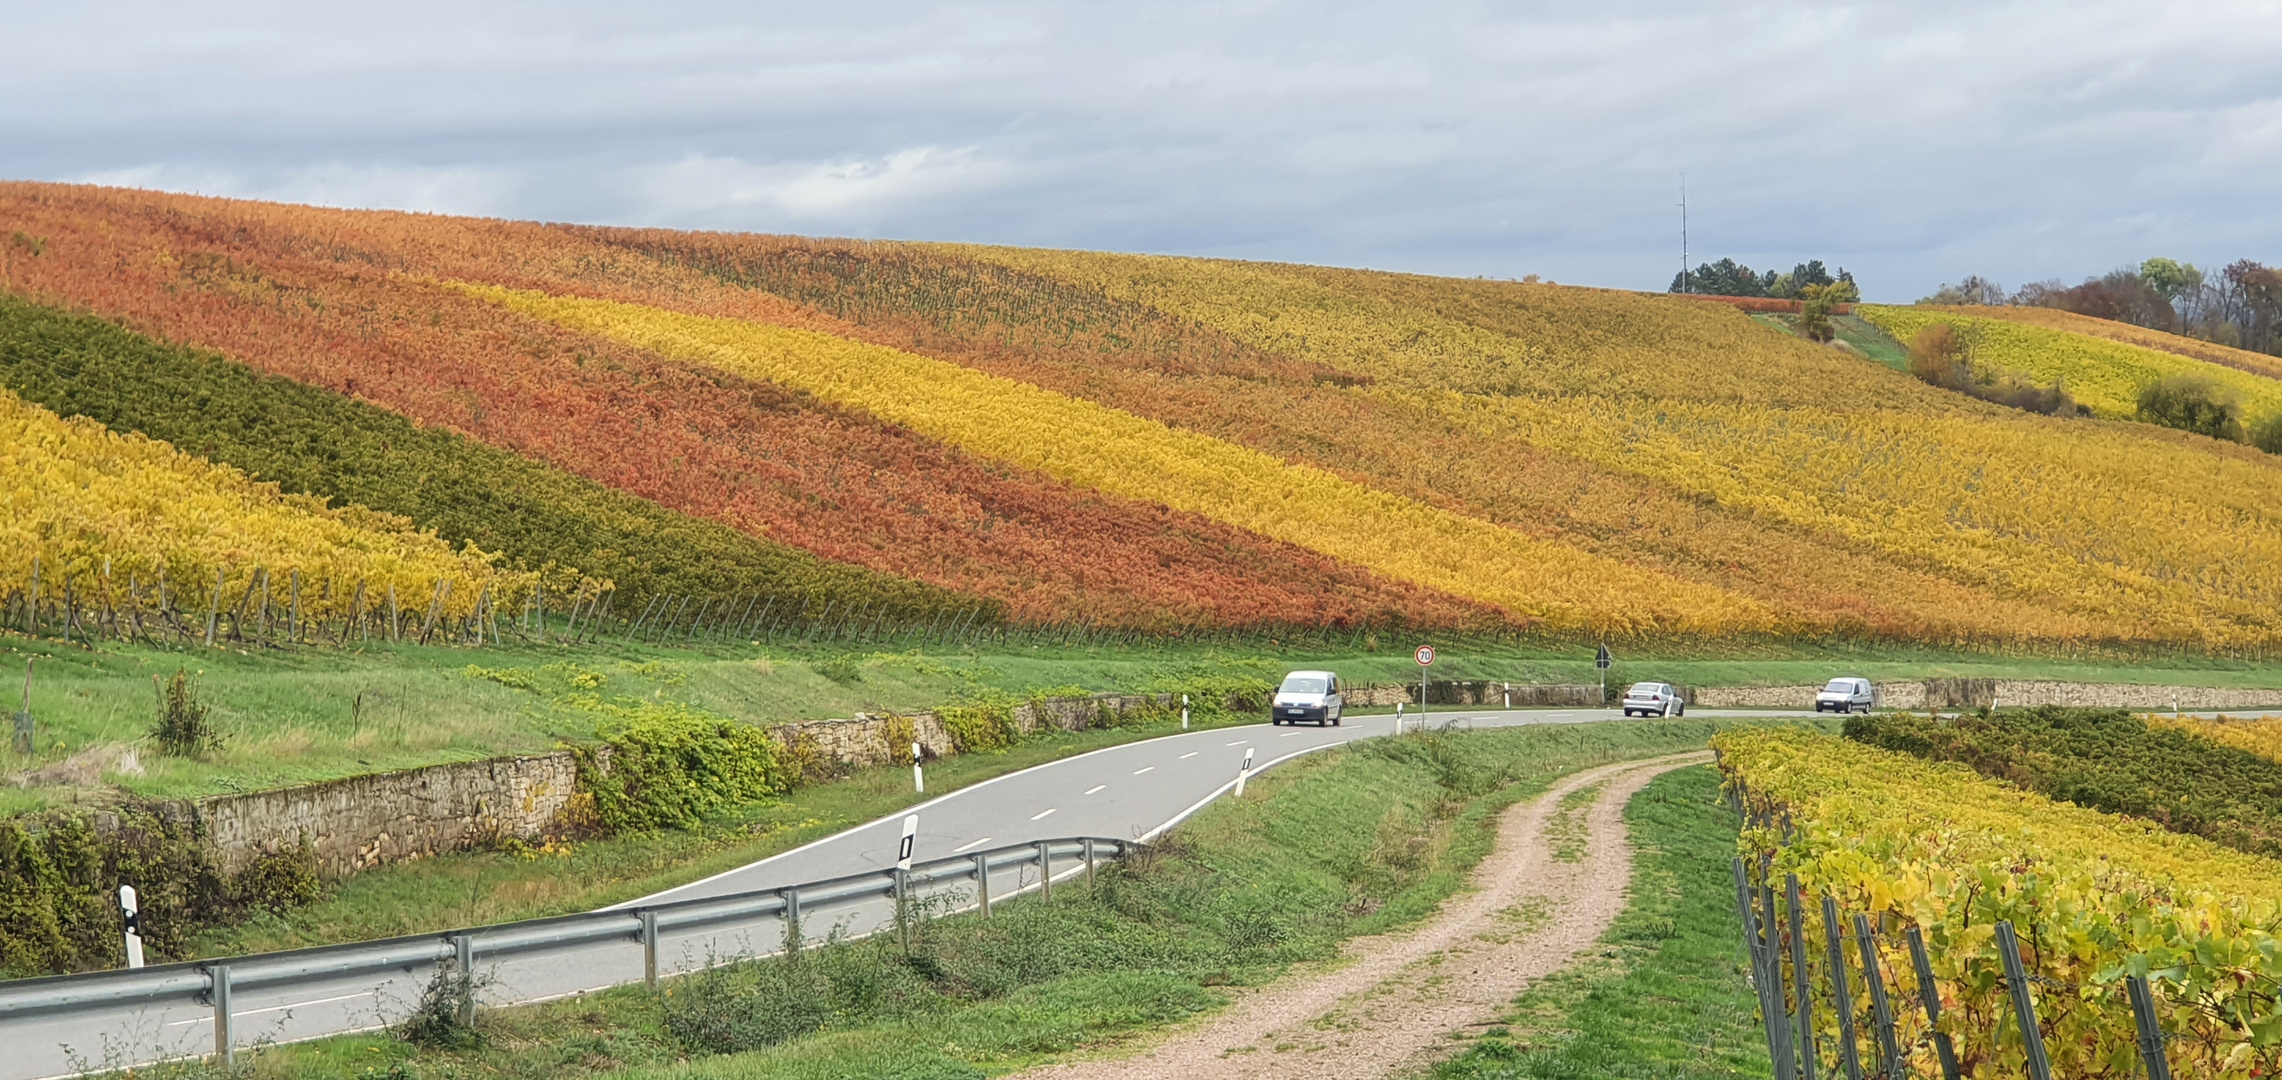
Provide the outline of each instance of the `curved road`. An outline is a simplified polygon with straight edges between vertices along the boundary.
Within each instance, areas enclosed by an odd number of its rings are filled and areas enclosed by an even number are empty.
[[[1255,773],[1300,755],[1395,731],[1394,716],[1355,716],[1339,727],[1249,725],[1195,731],[1103,748],[974,784],[881,819],[722,874],[621,905],[627,907],[775,889],[894,866],[905,813],[920,815],[915,858],[921,860],[1073,835],[1147,840],[1231,789],[1248,753]],[[113,1067],[209,1052],[213,1046],[213,1009],[186,998],[176,1004],[0,1019],[0,1037],[14,1052],[0,1056],[0,1080],[26,1080],[70,1074],[81,1063]],[[383,973],[234,993],[231,1006],[237,1045],[304,1040],[383,1026],[405,1016],[433,973],[432,965],[412,965]],[[570,949],[479,960],[483,1001],[492,1005],[540,1001],[643,980],[640,948],[613,940]],[[773,953],[783,945],[783,923],[772,915],[662,937],[661,973],[692,970],[720,957]],[[1431,727],[1494,727],[1584,723],[1621,719],[1611,710],[1454,710],[1429,713]],[[840,909],[830,923],[858,935],[890,923],[893,909],[877,904]],[[1035,874],[993,870],[992,893],[1004,897],[1036,885]],[[1800,715],[1775,710],[1705,710],[1691,718]],[[810,936],[830,929],[820,918]],[[1406,731],[1418,724],[1415,714],[1405,718]]]

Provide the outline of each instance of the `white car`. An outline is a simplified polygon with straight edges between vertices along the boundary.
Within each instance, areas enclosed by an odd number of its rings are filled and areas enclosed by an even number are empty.
[[[1625,716],[1661,716],[1674,717],[1684,715],[1685,707],[1684,695],[1670,684],[1655,682],[1643,682],[1632,685],[1623,696],[1622,705]]]
[[[1835,678],[1816,696],[1815,707],[1817,712],[1833,711],[1841,713],[1866,712],[1876,706],[1877,698],[1875,686],[1870,680],[1854,677]]]
[[[1337,674],[1327,671],[1302,670],[1289,673],[1274,694],[1271,709],[1271,724],[1295,724],[1303,720],[1311,720],[1320,725],[1340,725],[1343,708],[1343,698]]]

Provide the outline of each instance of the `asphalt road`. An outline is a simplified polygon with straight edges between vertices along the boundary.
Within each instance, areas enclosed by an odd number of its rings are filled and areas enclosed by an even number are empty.
[[[921,818],[914,857],[919,861],[1045,839],[1079,836],[1148,840],[1230,790],[1248,753],[1255,774],[1299,755],[1394,731],[1394,716],[1357,716],[1336,727],[1251,725],[1190,732],[1111,747],[980,782],[902,812],[716,876],[619,906],[624,907],[775,889],[894,866],[905,812]],[[185,994],[164,1007],[100,1009],[11,1019],[0,1015],[0,1080],[24,1080],[70,1074],[82,1066],[115,1067],[211,1052],[215,1045],[213,1008]],[[242,974],[231,1004],[236,1046],[295,1041],[379,1027],[408,1014],[434,972],[432,964],[414,963],[386,972],[266,989],[246,983],[261,965],[251,960],[234,965]],[[642,980],[644,954],[632,937],[562,950],[479,959],[482,1001],[494,1005],[540,1001]],[[773,954],[785,941],[784,923],[774,915],[664,936],[660,952],[664,972],[688,971],[723,957]],[[1429,724],[1464,728],[1588,723],[1622,718],[1611,710],[1455,710],[1430,712]],[[893,918],[889,904],[870,902],[813,914],[803,922],[804,937],[815,941],[834,928],[853,935],[876,931]],[[1035,870],[994,871],[991,893],[1000,898],[1037,885]],[[1691,717],[1798,715],[1763,710],[1703,710]],[[1056,866],[1057,876],[1082,872],[1075,862]]]

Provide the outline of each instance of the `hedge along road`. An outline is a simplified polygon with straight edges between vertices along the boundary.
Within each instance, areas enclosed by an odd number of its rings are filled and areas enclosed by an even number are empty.
[[[770,890],[895,866],[905,814],[920,817],[914,858],[919,861],[1071,835],[1150,840],[1232,789],[1248,753],[1254,774],[1298,756],[1394,731],[1394,716],[1354,716],[1338,727],[1251,725],[1200,730],[1105,748],[983,781],[875,821],[712,877],[624,904],[620,908]],[[173,1004],[0,1020],[0,1040],[19,1051],[0,1056],[0,1080],[65,1076],[84,1066],[112,1068],[209,1052],[214,1044],[213,1012],[209,1005],[186,1000]],[[421,963],[381,973],[233,993],[231,1008],[236,1045],[296,1041],[375,1028],[398,1021],[417,1003],[435,969]],[[547,1000],[642,980],[643,951],[629,939],[477,961],[480,999],[493,1006]],[[660,936],[662,973],[691,970],[716,958],[777,952],[782,943],[782,923],[774,916]],[[1611,710],[1452,710],[1427,716],[1434,730],[1599,722],[1621,718]],[[850,933],[868,933],[892,924],[892,905],[883,902],[839,909],[802,921],[811,941],[837,926]],[[1020,870],[992,871],[992,894],[1003,898],[1037,881]],[[1707,710],[1703,718],[1800,715],[1776,710]],[[1055,866],[1058,875],[1080,870],[1075,861]],[[1404,717],[1405,730],[1416,729],[1418,716]]]

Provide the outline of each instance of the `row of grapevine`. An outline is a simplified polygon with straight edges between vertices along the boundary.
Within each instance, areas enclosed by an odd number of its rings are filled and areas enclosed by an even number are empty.
[[[2223,717],[2213,720],[2185,717],[2166,717],[2158,714],[2147,718],[2150,723],[2174,727],[2212,742],[2257,755],[2271,761],[2282,762],[2282,717],[2235,718]]]
[[[1014,619],[1047,623],[1077,619],[1141,628],[1284,623],[1499,626],[1496,609],[1379,575],[1194,514],[1080,489],[1033,470],[1009,468],[801,394],[522,318],[427,283],[405,271],[648,295],[821,328],[838,325],[829,317],[537,225],[350,212],[35,184],[0,184],[0,225],[46,238],[39,254],[0,251],[0,289],[122,322],[147,334],[214,349],[261,372],[364,400],[430,429],[444,429],[646,501],[838,562],[1000,603]]]
[[[2012,319],[1962,313],[1966,310],[1864,305],[1862,317],[1905,342],[1929,325],[1944,324],[1965,332],[1972,344],[1974,362],[2019,375],[2040,385],[2059,381],[2076,400],[2103,417],[2130,418],[2137,413],[2140,391],[2168,376],[2195,375],[2240,397],[2246,419],[2260,419],[2282,412],[2282,383],[2272,371],[2255,372],[2107,336],[2096,336]]]
[[[2093,810],[2128,815],[2253,854],[2282,858],[2282,764],[2185,727],[2154,723],[2121,709],[2044,707],[1967,713],[1951,718],[1902,712],[1850,716],[1845,728],[1847,738],[1928,759],[1961,763],[1989,777]]]
[[[66,419],[0,390],[0,592],[18,605],[36,606],[42,589],[58,599],[93,595],[99,581],[107,594],[121,578],[137,596],[144,586],[181,590],[223,574],[230,565],[250,561],[316,577],[360,580],[422,596],[455,594],[439,602],[438,616],[465,616],[494,587],[519,586],[528,575],[498,569],[494,558],[470,546],[461,552],[402,518],[354,507],[333,508],[310,496],[285,494],[230,467],[209,463],[142,436],[117,434],[85,419]],[[347,603],[345,597],[327,597],[321,604]]]
[[[1967,770],[1796,728],[1724,731],[1713,740],[1731,792],[1747,819],[1740,850],[1756,881],[1743,890],[1796,880],[1801,895],[1833,898],[1829,908],[1806,902],[1778,926],[1781,940],[1820,944],[1836,935],[1857,943],[1866,961],[1837,965],[1815,954],[1761,972],[1763,986],[1805,987],[1805,996],[1767,1000],[1767,1011],[1810,1018],[1814,1044],[1835,1055],[1849,1036],[1882,1033],[1870,1074],[1943,1077],[1942,1044],[1946,1041],[1962,1075],[2032,1075],[2030,1061],[2041,1056],[2060,1079],[2134,1076],[2145,1015],[2177,1074],[2226,1079],[2273,1075],[2282,1059],[2282,864],[1995,783]],[[2132,976],[2147,978],[2150,1006],[2135,1014],[2127,992]],[[1864,922],[1825,926],[1824,911],[1861,913]],[[1881,972],[1885,1000],[1879,1002],[1865,971]]]
[[[1357,484],[1324,470],[1287,463],[1245,448],[1100,405],[918,355],[806,330],[674,312],[646,306],[465,284],[457,287],[520,313],[807,392],[903,425],[974,453],[1049,473],[1077,485],[1197,513],[1402,580],[1494,604],[1557,629],[1734,633],[1772,629],[1772,619],[1758,604],[1714,588],[1681,582]],[[1653,606],[1628,602],[1646,594],[1660,598]]]
[[[2114,341],[2214,363],[2269,378],[2282,379],[2282,357],[2237,348],[2210,341],[2150,329],[2055,308],[2028,306],[1960,306],[1932,308],[1953,314],[2001,320]]]

